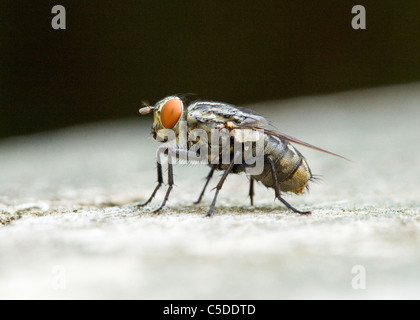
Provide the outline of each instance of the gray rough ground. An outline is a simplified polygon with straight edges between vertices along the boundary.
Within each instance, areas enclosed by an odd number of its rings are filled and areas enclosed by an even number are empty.
[[[259,104],[253,107],[269,117],[281,131],[351,158],[352,163],[298,146],[307,158],[313,172],[324,176],[321,184],[313,184],[308,195],[286,197],[295,207],[313,210],[313,216],[305,217],[288,212],[275,201],[273,191],[258,185],[256,191],[256,207],[249,207],[247,178],[231,175],[222,191],[214,217],[207,219],[201,216],[207,211],[213,192],[208,192],[201,206],[191,206],[198,195],[208,168],[201,166],[176,167],[176,185],[167,208],[159,217],[150,213],[165,195],[161,190],[152,205],[144,210],[135,209],[133,203],[147,198],[155,185],[155,150],[157,145],[148,135],[152,117],[76,127],[54,132],[0,141],[0,298],[58,298],[224,299],[343,298],[420,298],[420,112],[420,84],[403,86]],[[366,273],[366,289],[355,290],[352,286],[354,266],[362,266]]]

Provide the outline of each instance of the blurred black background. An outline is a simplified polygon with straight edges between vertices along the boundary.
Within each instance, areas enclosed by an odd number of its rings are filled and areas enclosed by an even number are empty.
[[[333,92],[400,83],[420,81],[420,1],[349,1],[345,0],[267,1],[110,1],[73,0],[69,1],[37,1],[1,0],[0,8],[0,137],[31,133],[89,121],[136,116],[142,99],[152,102],[174,93],[196,92],[199,98],[225,101],[240,105],[258,101]],[[367,14],[367,30],[356,30],[351,27],[352,7],[359,4],[365,6]],[[55,30],[51,27],[52,7],[59,4],[66,8],[67,30]]]

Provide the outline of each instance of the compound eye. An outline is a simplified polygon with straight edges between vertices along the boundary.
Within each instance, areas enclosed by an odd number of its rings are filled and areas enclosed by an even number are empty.
[[[168,100],[163,106],[161,110],[161,121],[164,127],[168,129],[172,129],[178,121],[182,113],[183,107],[182,101],[181,100],[177,98],[173,98],[173,99]]]

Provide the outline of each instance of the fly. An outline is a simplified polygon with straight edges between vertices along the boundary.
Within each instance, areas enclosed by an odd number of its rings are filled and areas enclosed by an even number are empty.
[[[172,132],[173,147],[159,148],[157,154],[157,172],[158,184],[147,201],[137,206],[141,207],[150,203],[163,183],[161,158],[164,154],[169,157],[178,157],[185,160],[201,158],[206,160],[210,167],[205,184],[195,204],[200,202],[211,179],[216,169],[224,172],[219,181],[207,216],[212,216],[218,195],[228,175],[232,173],[246,173],[250,179],[249,197],[253,206],[254,190],[254,182],[257,181],[274,190],[276,198],[280,201],[289,209],[296,213],[308,215],[311,211],[301,211],[293,207],[282,197],[282,193],[287,192],[302,194],[314,177],[305,158],[291,143],[295,143],[319,151],[348,160],[341,156],[279,132],[270,127],[268,119],[251,110],[235,106],[227,103],[207,101],[197,101],[187,104],[182,96],[173,95],[162,99],[153,106],[144,106],[139,111],[142,116],[153,112],[154,120],[151,133],[154,139],[164,143],[168,141],[168,131]],[[166,204],[174,184],[172,160],[168,158],[168,187],[163,202],[154,212],[158,213]],[[249,149],[257,155],[255,163],[259,160],[260,168],[258,172],[250,170],[252,165],[247,162],[242,151]],[[199,139],[187,139],[185,144],[180,143],[183,127],[189,137],[198,131],[201,135]],[[245,132],[251,132],[251,136],[257,133],[261,142],[260,149],[256,147],[255,140],[248,138],[243,138]],[[213,140],[215,133],[229,140],[230,145],[220,148],[220,140]],[[232,144],[240,145],[233,149]],[[197,152],[197,146],[202,148]]]

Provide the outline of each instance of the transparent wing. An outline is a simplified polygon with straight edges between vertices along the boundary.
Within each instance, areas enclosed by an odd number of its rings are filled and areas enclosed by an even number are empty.
[[[198,101],[191,105],[190,114],[198,121],[205,123],[220,123],[225,124],[229,122],[233,128],[239,128],[256,130],[261,131],[263,130],[266,134],[294,143],[322,152],[350,161],[352,161],[342,156],[323,149],[285,134],[279,132],[268,127],[272,125],[269,120],[251,109],[239,107],[224,103],[216,102],[210,102]]]
[[[264,117],[249,109],[234,106],[226,103],[203,101],[198,101],[188,106],[188,116],[193,117],[197,121],[204,123],[223,123],[230,122],[236,125],[243,124],[251,126],[261,126],[261,127],[270,125],[269,121]]]
[[[350,161],[352,161],[342,156],[337,154],[318,147],[298,139],[293,137],[265,127],[263,126],[258,126],[245,124],[241,124],[237,127],[244,128],[258,130],[262,130],[267,134],[278,138],[284,140],[304,146],[315,150],[335,156],[341,158],[345,160]]]

